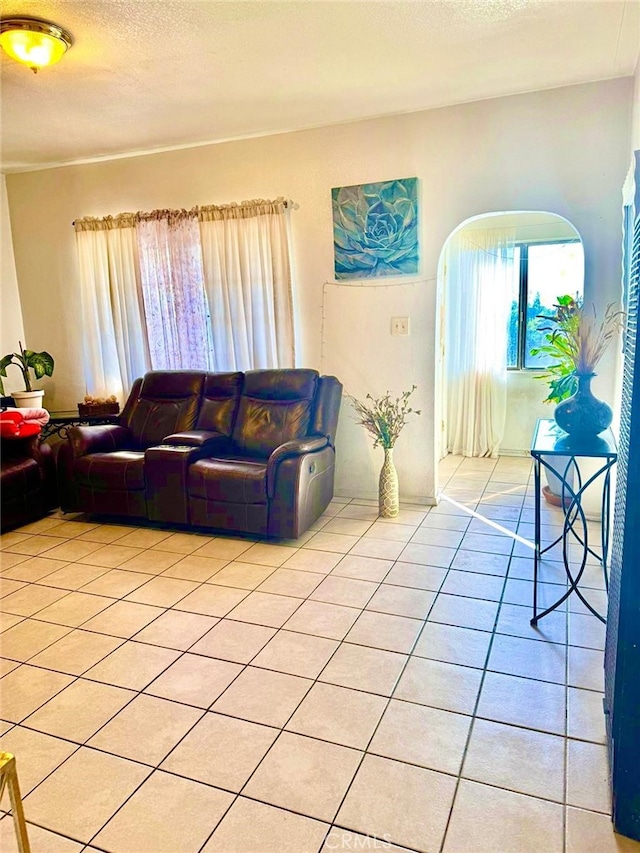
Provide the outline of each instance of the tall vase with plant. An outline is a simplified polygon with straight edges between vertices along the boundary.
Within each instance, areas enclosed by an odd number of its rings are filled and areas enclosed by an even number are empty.
[[[584,438],[595,436],[605,430],[611,423],[612,411],[609,405],[593,396],[589,385],[595,374],[595,369],[611,342],[617,335],[624,323],[624,312],[617,309],[615,303],[607,304],[603,319],[599,322],[595,308],[586,309],[580,299],[566,295],[558,298],[555,315],[541,318],[544,324],[539,329],[545,332],[545,345],[531,350],[532,355],[545,355],[555,359],[539,377],[548,382],[550,390],[545,402],[556,402],[555,419],[559,426],[568,433]]]
[[[413,385],[411,389],[392,399],[388,391],[383,397],[377,399],[368,394],[364,403],[352,397],[351,401],[357,414],[356,422],[364,426],[374,439],[374,448],[381,446],[384,451],[384,460],[379,479],[379,515],[384,518],[398,517],[399,511],[398,479],[393,460],[393,451],[396,441],[407,421],[407,416],[413,413],[417,415],[421,414],[420,410],[413,409],[409,404],[409,398],[418,386]]]
[[[4,385],[1,377],[7,377],[7,367],[14,363],[21,371],[25,388],[24,391],[13,391],[12,394],[17,406],[37,406],[41,404],[44,391],[33,388],[29,371],[33,370],[36,380],[46,376],[52,376],[54,368],[54,360],[48,352],[36,352],[23,348],[22,342],[19,342],[20,353],[9,353],[0,359],[0,394],[4,395]]]

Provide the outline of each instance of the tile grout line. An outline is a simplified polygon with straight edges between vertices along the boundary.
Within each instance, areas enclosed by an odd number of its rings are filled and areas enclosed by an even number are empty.
[[[142,695],[144,690],[152,683],[163,674],[175,663],[183,657],[188,651],[183,651],[181,655],[165,667],[161,672],[156,674],[153,679],[140,690],[136,691],[136,695],[131,698],[123,707],[116,712],[114,714],[111,718],[100,726],[97,731],[90,736],[93,737],[105,726],[115,718],[118,714],[132,703],[136,699],[141,695]],[[151,775],[157,768],[152,768],[151,771],[131,793],[115,812],[111,815],[105,823],[98,831],[98,832],[93,835],[89,842],[81,842],[86,844],[89,843],[95,838],[98,833],[102,831],[106,825],[115,815],[133,796],[145,782],[149,779]],[[85,743],[79,745],[77,749],[72,753],[59,765],[53,770],[33,788],[29,793],[30,795],[34,791],[44,782],[46,778],[48,778],[62,766],[74,755],[82,748],[95,749],[97,748],[88,746],[85,741]],[[27,717],[39,710],[50,701],[54,698],[58,696],[63,690],[75,683],[85,674],[83,673],[80,675],[75,675],[74,680],[64,687],[59,691],[58,691],[52,696],[35,709],[28,714],[24,719],[27,719]],[[123,646],[126,642],[131,641],[131,638],[125,638],[121,644],[98,661],[91,665],[95,666],[115,651]],[[195,722],[191,728],[185,734],[181,740],[184,739],[191,730],[199,723],[201,719],[203,719],[209,709],[204,709],[204,710],[200,717]],[[172,609],[175,603],[179,603],[180,599],[179,601],[174,603],[171,607],[165,609],[165,613]],[[31,656],[34,657],[41,653],[39,652],[46,649],[42,649]],[[244,671],[244,668],[237,673],[236,678]],[[105,754],[114,754],[112,753],[108,753],[104,750],[96,750],[100,752],[105,752]],[[122,601],[124,597],[119,597],[121,598],[115,601]],[[140,762],[135,762],[141,765],[143,766],[147,766]],[[160,616],[165,614],[159,614],[155,619],[160,618]],[[191,645],[195,645],[199,640],[197,640]],[[167,756],[164,756],[162,760],[163,762]],[[104,609],[108,609],[113,605],[108,605],[110,606]],[[57,640],[50,644],[53,645]],[[200,587],[196,587],[192,591]],[[44,648],[48,648],[51,646],[47,646]],[[151,576],[150,580],[151,579],[155,576]],[[143,549],[146,550],[152,550],[150,549]],[[77,631],[82,629],[78,628]],[[120,686],[118,685],[111,685],[114,686]],[[84,621],[90,621],[89,619]],[[67,632],[71,634],[71,631]],[[28,726],[23,728],[29,728]],[[100,683],[105,683],[103,682],[97,682]],[[130,759],[124,759],[127,760],[132,760]],[[144,695],[149,695],[148,693]],[[139,633],[140,631],[135,632]],[[72,743],[76,742],[71,741]],[[221,567],[221,569],[225,567]],[[152,622],[156,620],[154,619]],[[91,668],[93,667],[89,667],[89,669]],[[173,748],[175,748],[176,744]],[[189,594],[191,593],[186,593]],[[148,623],[151,624],[153,623]],[[75,629],[70,629],[73,630]],[[142,630],[144,629],[139,629]],[[68,635],[63,635],[66,636]],[[63,638],[58,638],[61,639]],[[181,703],[176,703],[179,704]],[[18,725],[20,724],[15,724]]]
[[[427,622],[428,616],[435,603],[437,596],[442,589],[442,585],[443,585],[446,578],[449,575],[450,571],[454,571],[454,570],[450,565],[449,567],[446,571],[443,578],[438,591],[433,590],[431,591],[436,593],[436,594],[427,614],[421,621],[423,622],[423,625],[420,631],[415,640],[406,662],[402,670],[403,672],[409,660],[413,657],[413,653],[416,645],[421,635],[424,630],[424,626]],[[497,610],[496,618],[494,622],[493,630],[491,633],[491,644],[492,644],[496,633],[497,623],[497,622],[502,604],[503,603],[502,599],[504,595],[504,585],[505,585],[508,578],[508,570],[504,577],[503,588],[503,592],[501,596],[501,600],[499,603],[498,612]],[[404,562],[398,559],[395,559],[392,563],[391,567],[389,568],[387,572],[384,576],[381,581],[376,582],[376,590],[374,590],[369,598],[369,602],[373,596],[380,587],[385,581],[388,575],[397,564],[402,562]],[[189,653],[189,651],[192,647],[194,645],[202,638],[198,638],[200,639],[195,640],[193,644],[188,649],[184,650],[178,650],[182,652],[183,653],[177,657],[175,662],[176,662],[182,658],[185,654]],[[359,613],[370,612],[385,612],[383,611],[367,610],[367,608],[368,602],[361,606],[362,607],[355,608],[353,609],[357,609],[361,612]],[[238,676],[243,672],[244,672],[249,665],[253,663],[254,658],[261,652],[258,651],[251,660],[245,666],[238,674]],[[328,664],[331,659],[332,659],[333,655],[329,658],[329,659],[325,664],[320,672],[318,677],[317,678],[313,680],[313,684],[317,683],[319,677],[324,669]],[[130,637],[125,639],[125,643],[128,640],[134,640],[137,633],[140,633],[146,626],[142,627],[144,628],[138,629],[140,630]],[[523,499],[520,511],[520,517],[522,517],[522,513],[523,513],[526,507],[525,506],[525,499]],[[346,642],[346,634],[345,637],[340,641],[339,642],[337,647],[333,654],[334,654],[341,645]],[[301,599],[301,604],[309,600],[309,595],[313,594],[313,590],[303,599]],[[197,722],[199,722],[206,714],[211,707],[210,705],[209,708],[205,710],[203,714],[198,720],[194,725],[197,725]],[[387,702],[385,708],[388,707],[389,704],[393,695],[393,690],[389,697],[387,697]],[[286,623],[284,623],[280,628],[276,629],[276,634],[281,630],[287,630],[285,627]],[[325,575],[325,578],[331,576],[332,572],[338,567],[339,563],[330,572]],[[490,645],[486,660],[485,661],[485,671],[486,669],[487,663],[491,648],[491,645]],[[169,606],[171,607],[165,608],[165,613],[171,610],[173,610],[174,605]],[[75,677],[75,681],[71,683],[75,683],[78,679],[83,677],[84,673],[80,675]],[[280,568],[281,568],[281,566],[279,567],[274,567],[274,571],[267,577],[271,577],[272,574]],[[477,708],[477,703],[479,700],[480,692],[481,688],[480,687],[478,694],[478,696],[476,700],[476,706]],[[401,676],[401,673],[396,679],[396,688],[398,683]],[[291,718],[295,712],[295,709],[290,716],[288,721],[283,725],[287,725],[288,722]],[[173,701],[177,703],[178,704],[187,704],[185,703],[181,703],[177,700],[167,700],[169,701]],[[343,554],[342,553],[341,558],[340,562],[346,556],[348,556],[348,554]],[[567,610],[565,614],[566,619],[568,619],[569,618],[568,613],[569,615],[569,611]],[[357,539],[361,539],[365,537],[365,534],[361,534]],[[299,706],[299,705],[304,699],[306,697],[303,697],[298,704],[298,706],[296,706],[296,711]],[[222,617],[219,618],[221,619],[228,618],[229,615],[231,611],[226,616]],[[568,646],[568,639],[565,639],[565,647]],[[250,590],[248,594],[249,594],[253,591],[257,591],[257,588],[252,589],[254,590]],[[384,714],[384,712],[383,712],[378,723],[378,726]],[[116,601],[123,600],[125,600],[124,599],[123,595],[120,599],[116,599]],[[565,682],[565,693],[568,688],[567,689],[566,679]],[[153,680],[160,677],[161,673],[156,676]],[[205,583],[207,583],[207,581],[203,581],[200,585],[201,586]],[[80,623],[82,624],[75,629],[81,629],[81,625],[85,623]],[[161,618],[159,617],[165,614],[160,614],[155,618]],[[283,726],[280,730],[281,734],[284,729],[284,727]],[[323,580],[319,581],[317,585],[319,586],[322,582],[322,581]],[[107,567],[104,571],[108,571],[111,569]],[[104,610],[108,610],[112,605],[110,605]],[[27,662],[20,662],[19,661],[20,665],[22,665]],[[348,689],[357,690],[357,688],[346,688]],[[513,556],[511,553],[510,558],[510,563]],[[403,588],[413,589],[413,587],[405,587]],[[141,690],[142,691],[138,691],[138,696],[143,691]],[[147,548],[149,549],[143,549],[148,551],[153,549]],[[287,594],[283,592],[279,594],[286,595]],[[217,700],[218,699],[215,699],[212,704],[214,704]],[[388,614],[391,615],[402,615],[400,614]],[[179,612],[189,612],[187,611],[176,611]],[[142,585],[145,585],[143,584],[148,582],[144,581]],[[297,610],[293,612],[295,613],[299,608],[295,608]],[[172,667],[173,663],[168,665]],[[457,546],[459,547],[455,549],[457,551],[460,546]],[[308,689],[311,690],[313,685]],[[281,808],[285,808],[287,811],[286,807],[278,807]],[[342,576],[336,575],[336,577],[340,577]],[[91,617],[86,621],[90,621]],[[153,624],[154,619],[153,621],[152,622],[148,624]],[[229,686],[230,687],[233,682],[231,682]],[[361,691],[366,693],[369,691]],[[414,618],[412,617],[404,617],[407,618]],[[256,623],[248,623],[251,624],[258,624]],[[133,701],[134,696],[130,701]],[[348,504],[348,503],[344,505],[345,506],[349,505]],[[215,577],[215,572],[214,574],[212,577]],[[26,617],[28,619],[33,617]],[[483,679],[484,677],[484,670],[483,672]],[[321,740],[323,739],[316,738],[316,739]],[[257,800],[261,803],[263,801]],[[273,594],[277,594],[279,593],[270,593]],[[514,605],[517,606],[523,606],[521,605]],[[147,688],[143,688],[144,691]],[[223,692],[220,696],[223,695],[224,691]],[[306,695],[304,696],[308,695],[308,690]],[[316,550],[314,549],[308,549],[311,550]],[[79,591],[77,590],[71,590],[74,591]],[[151,694],[145,694],[148,695],[153,695]],[[400,701],[405,701],[403,700],[397,700]],[[411,763],[409,762],[403,762],[406,763]],[[172,772],[170,771],[164,771],[167,772]],[[353,580],[358,580],[357,578]],[[206,631],[204,637],[208,631],[207,632]],[[160,646],[162,647],[160,648],[166,648],[164,647]],[[234,620],[229,620],[232,621],[236,621]],[[470,630],[474,630],[472,629],[467,629]],[[320,682],[323,683],[327,683],[325,682]],[[342,685],[337,685],[340,686],[344,686]],[[374,559],[376,558],[372,558],[370,559]],[[67,591],[68,595],[69,591]],[[477,600],[481,600],[483,599],[479,599]],[[328,602],[326,603],[330,603],[332,602]],[[347,605],[345,606],[349,606],[351,605]],[[53,623],[49,623],[47,624],[51,624]],[[70,626],[66,626],[64,627],[68,627]],[[357,643],[354,645],[358,645]],[[540,679],[536,679],[534,680],[538,680]],[[123,706],[123,708],[125,707],[127,706]],[[119,713],[119,711],[115,714]],[[30,713],[34,713],[36,712],[32,712]],[[376,729],[377,731],[377,727],[376,725]],[[374,733],[375,735],[375,731],[374,729]],[[466,755],[466,751],[465,749],[465,753]],[[418,765],[416,766],[420,766],[422,765]],[[354,773],[354,777],[355,779],[355,775]],[[201,784],[205,784],[207,783],[203,783]],[[415,529],[419,529],[419,526],[418,528]],[[233,562],[233,559],[232,561],[229,562]],[[102,725],[106,725],[106,722],[105,724]],[[241,559],[240,562],[242,562]],[[363,558],[366,559],[368,558]],[[114,567],[117,568],[119,567]],[[188,592],[187,595],[189,594]],[[180,602],[175,602],[178,603]],[[37,610],[36,613],[38,612]],[[287,617],[290,618],[292,617]],[[36,621],[38,620],[33,620]],[[21,623],[16,623],[19,624]],[[216,626],[211,626],[214,627]],[[38,654],[37,652],[36,655]],[[198,653],[193,653],[196,654]],[[147,687],[149,686],[148,684]],[[193,706],[188,706],[191,707]],[[124,709],[119,709],[122,710]],[[98,731],[100,730],[99,728]],[[185,736],[186,738],[186,733]],[[308,736],[311,737],[313,736]],[[566,742],[566,737],[565,740]],[[368,748],[367,751],[368,753]],[[254,771],[255,773],[255,768]],[[189,777],[184,777],[187,778]],[[215,787],[217,786],[212,786]],[[346,798],[346,793],[345,796]]]
[[[204,713],[203,714],[196,722],[192,728],[196,726],[199,721],[204,717],[208,710],[209,709],[205,709]],[[182,658],[182,655],[170,664],[168,666],[163,672],[167,671],[165,670],[167,669],[180,659],[181,656]],[[124,710],[124,707],[126,707],[132,702],[133,702],[136,697],[132,697],[129,703],[127,703],[127,705],[123,706],[123,708],[119,710]],[[344,641],[344,638],[342,642],[341,640],[339,644],[334,651],[334,655],[335,654],[335,650],[336,652],[337,650]],[[244,669],[240,671],[236,677],[236,678],[240,676],[241,672],[243,672],[249,664],[248,664],[243,668]],[[397,561],[394,561],[394,562],[390,568],[389,569],[387,573],[388,574],[392,569]],[[75,683],[82,675],[78,676],[75,676],[75,681],[70,683]],[[362,608],[356,608],[361,610],[363,613],[366,606],[365,604]],[[289,718],[290,720],[292,715],[293,717],[293,715],[299,706],[299,705],[298,705],[294,711],[292,713]],[[418,634],[414,643],[414,645],[418,642],[419,634]],[[104,723],[98,730],[99,731],[108,723]],[[324,669],[331,659],[330,657],[329,659],[323,668]],[[187,731],[181,740],[188,735],[189,731],[188,733]],[[148,775],[143,782],[140,784],[144,784],[144,783],[149,777]],[[308,600],[308,596],[307,599],[305,599],[301,600],[301,605],[304,601]],[[175,744],[171,751],[176,748],[178,744]],[[138,695],[141,695],[142,691],[143,690],[139,691],[138,690]],[[161,677],[159,676],[163,673],[159,673],[156,677],[156,678]],[[370,598],[376,593],[374,592],[373,591],[370,597]],[[302,701],[304,701],[304,696],[300,701],[300,705]],[[425,619],[421,621],[423,621],[423,623],[426,623],[426,616]],[[318,678],[314,679],[314,683],[318,682],[317,681],[317,679]],[[379,587],[381,582],[377,584],[378,589]],[[172,609],[173,606],[175,606],[175,604],[171,607],[166,609]],[[254,657],[255,658],[259,653],[258,651]],[[142,689],[144,690],[145,689],[150,685],[146,685],[146,687]],[[113,716],[117,716],[118,712],[119,713],[121,712],[119,711]],[[183,655],[187,653],[187,651],[185,651],[184,650]],[[400,675],[396,681],[396,684],[398,682]],[[132,792],[131,797],[135,793],[135,792],[136,791]],[[120,808],[122,808],[123,807],[125,803],[123,803]],[[446,577],[446,573],[444,578],[443,579],[443,583]],[[284,731],[284,726],[281,730],[281,732]],[[198,642],[198,640],[196,640],[193,645],[195,645],[196,642]],[[231,684],[226,688],[224,689],[227,689],[231,686]],[[95,747],[88,747],[86,748],[91,748],[95,749]],[[78,750],[77,750],[71,754],[75,754]],[[121,644],[121,645],[116,648],[120,648],[123,644]],[[99,831],[99,832],[103,830],[101,829],[104,828],[103,826]],[[118,600],[123,600],[123,597],[120,597],[122,598]],[[124,802],[128,802],[128,799],[131,799],[129,798]],[[280,630],[283,628],[280,628],[276,633]],[[96,731],[92,737],[97,733]],[[166,757],[166,755],[164,759],[163,757],[163,761],[164,761]],[[343,557],[348,555],[344,554]],[[409,659],[410,658],[407,658],[407,663]],[[276,568],[274,568],[274,571],[276,571]],[[163,614],[159,614],[158,619],[160,615],[162,615]],[[33,713],[35,713],[35,711],[30,712]],[[78,626],[78,630],[80,627],[81,626]],[[36,655],[40,653],[38,652],[37,652]],[[50,699],[53,698],[55,697],[50,697]],[[278,738],[276,738],[277,741],[279,737],[278,735]],[[433,602],[431,606],[432,608],[433,604]],[[124,642],[128,641],[126,640],[126,638]],[[114,813],[115,814],[110,817],[112,817],[116,814]],[[144,549],[147,550],[151,550],[149,549]],[[311,690],[311,687],[308,689]],[[254,770],[255,773],[255,769],[257,769],[256,767]],[[434,597],[434,601],[435,603],[435,599]],[[131,639],[133,638],[129,638],[127,639]],[[405,661],[405,665],[406,667],[406,663]],[[155,680],[155,678],[151,680]],[[119,685],[115,685],[113,686],[117,686]],[[217,699],[213,701],[217,701]],[[99,750],[97,751],[101,751],[103,750]],[[62,762],[63,764],[66,762]],[[108,653],[111,654],[112,652]],[[46,704],[46,701],[45,703],[42,704]],[[191,731],[192,729],[188,730]],[[181,741],[177,742],[180,743]],[[65,761],[68,760],[67,758]],[[273,573],[274,572],[270,573],[273,574]],[[333,656],[333,655],[331,656],[332,658]],[[113,718],[114,717],[110,718],[113,719]],[[111,818],[108,819],[111,820]],[[448,570],[447,573],[448,575]],[[187,595],[189,594],[188,592]],[[178,603],[180,602],[175,602]],[[108,609],[110,608],[105,608]],[[88,621],[90,620],[85,620]],[[151,620],[154,621],[156,620]],[[144,629],[139,629],[142,630]],[[109,656],[108,654],[107,657]],[[105,658],[101,659],[102,660]],[[152,683],[151,681],[150,684]],[[71,685],[66,685],[69,686]],[[64,689],[66,688],[61,688]],[[225,692],[224,690],[223,693]],[[308,690],[307,693],[309,692]],[[219,698],[221,697],[216,697]],[[46,700],[49,701],[51,700]],[[85,745],[87,744],[82,744]],[[63,765],[58,765],[61,766]],[[247,782],[249,781],[248,779]],[[232,562],[231,560],[230,562]],[[269,576],[271,576],[270,574]],[[180,600],[182,600],[181,598]],[[90,618],[92,618],[91,616]],[[222,618],[224,618],[223,616]],[[152,624],[151,622],[150,624]],[[65,627],[67,627],[66,625]],[[134,634],[133,636],[135,636]],[[55,642],[57,642],[56,640]],[[191,648],[190,646],[189,648]],[[320,672],[319,674],[321,674]],[[57,695],[56,693],[55,695]],[[38,710],[37,708],[36,710]],[[70,755],[69,757],[71,757]],[[157,767],[156,769],[158,769]],[[53,770],[52,772],[54,772]],[[39,784],[41,784],[40,782]],[[36,787],[38,787],[37,785]],[[137,788],[136,790],[138,790]],[[338,564],[339,566],[339,563]],[[386,575],[385,576],[386,578]],[[166,610],[165,611],[166,613]],[[234,680],[235,682],[235,679]],[[306,694],[305,695],[306,697]],[[286,723],[285,724],[286,726]],[[274,742],[275,744],[275,741]],[[153,770],[152,771],[153,773]],[[35,788],[34,789],[35,791]]]
[[[351,627],[342,639],[338,641],[338,644],[317,675],[312,681],[312,683],[304,696],[299,701],[285,722],[280,728],[280,731],[269,748],[254,768],[251,773],[245,781],[239,792],[237,793],[237,797],[242,796],[249,796],[242,793],[258,769],[273,749],[282,736],[285,731],[287,731],[291,734],[296,734],[300,737],[300,734],[286,730],[286,727],[299,708],[311,691],[315,685],[319,683],[322,684],[327,682],[320,682],[319,677],[329,664],[338,651],[346,641],[347,636],[351,629]],[[367,752],[366,746],[364,750],[356,750],[358,751],[362,751],[362,757],[356,769],[344,795],[340,803],[335,811],[333,820],[329,821],[321,821],[328,823],[329,827],[327,833],[321,843],[321,847],[324,845],[334,823],[333,823],[351,786]],[[394,560],[384,576],[382,581],[378,582],[377,585],[376,590],[372,592],[366,603],[361,608],[353,608],[360,610],[361,614],[365,612],[366,606],[376,592],[380,587],[384,581],[384,579],[393,569],[398,561],[398,559]],[[396,686],[410,658],[410,653],[409,653],[402,669],[395,681]],[[202,851],[213,835],[219,825],[219,822],[200,849],[200,853],[202,853]],[[412,649],[418,641],[422,629],[420,629],[412,645]],[[391,694],[387,699],[387,702],[385,706],[385,711],[391,698]],[[352,747],[345,747],[344,744],[336,744],[348,749],[356,749]],[[350,552],[346,552],[348,553],[343,555],[343,558],[350,555]],[[429,613],[435,602],[435,596],[434,598],[434,602],[430,606]],[[311,736],[307,736],[314,740],[319,740],[318,738],[314,738]],[[426,616],[423,621],[423,627],[426,623]],[[370,742],[375,733],[375,729],[369,741]],[[332,686],[343,687],[342,685],[334,685]],[[335,568],[338,566],[341,561],[339,561]],[[381,719],[384,712],[383,710],[380,719]],[[315,820],[320,820],[317,818],[311,818]],[[356,624],[359,618],[353,623]],[[334,743],[330,741],[325,741],[329,743]],[[252,797],[248,797],[250,799],[256,799]],[[428,516],[428,512],[424,514]],[[304,601],[309,600],[308,597]],[[351,688],[343,688],[347,690]],[[368,691],[360,691],[365,693]],[[279,808],[282,806],[277,806],[275,807]],[[310,817],[312,816],[308,815],[306,816]],[[261,802],[263,801],[257,800]],[[231,808],[231,804],[229,808]]]
[[[91,844],[97,836],[115,816],[131,799],[137,792],[148,780],[153,773],[160,770],[160,766],[169,756],[182,742],[193,730],[197,726],[210,710],[212,706],[240,676],[248,667],[255,658],[262,650],[261,648],[254,656],[249,663],[245,664],[232,681],[221,693],[221,694],[214,699],[207,708],[204,709],[201,715],[188,730],[178,741],[171,749],[161,760],[156,767],[151,766],[151,772],[146,776],[129,796],[125,800],[107,820],[100,828],[91,838],[89,842],[83,842],[86,843]],[[128,703],[124,707],[114,714],[112,718],[101,726],[91,737],[93,737],[116,716],[126,707],[134,701],[139,696],[143,694],[144,689],[145,690],[158,678],[162,675],[175,663],[187,654],[189,650],[188,649],[183,651],[181,655],[169,664],[163,671],[159,673],[141,690],[137,692],[137,696],[132,697],[129,703]],[[213,834],[226,814],[235,802],[239,794],[236,792],[229,792],[234,794],[234,796],[228,807],[218,821],[213,829],[211,834]],[[104,752],[105,754],[114,754],[112,753],[108,753],[104,750],[101,750],[95,747],[88,746],[86,743],[81,745],[87,747],[85,748],[93,749],[100,752]],[[300,599],[300,603],[294,612],[295,613],[299,608],[307,599]],[[170,607],[165,611],[173,609],[177,603],[183,600],[181,599],[176,602]],[[276,571],[278,567],[273,567],[273,571],[267,576],[270,577]],[[282,630],[282,626],[276,629],[276,634],[272,635],[275,637],[280,630]],[[198,640],[195,640],[191,647],[189,645],[189,649],[198,642],[199,642],[200,637]],[[144,766],[150,766],[140,762],[135,762]],[[238,602],[238,604],[234,606],[230,612],[237,606],[243,602]],[[69,756],[60,766],[66,762],[71,756]],[[164,614],[160,614],[155,618],[160,618],[160,615]],[[191,593],[187,593],[183,598],[190,594]],[[77,675],[76,680],[81,677]],[[78,750],[76,750],[73,754],[74,756]],[[299,701],[303,702],[304,697]],[[184,704],[182,703],[176,702],[176,704]],[[172,772],[170,771],[160,771],[163,772]],[[205,843],[205,845],[208,841],[208,837]],[[204,581],[200,586],[204,585]],[[270,642],[272,638],[266,642]],[[196,782],[198,780],[190,780]],[[145,695],[153,695],[151,694],[144,694]],[[174,700],[166,700],[169,701],[176,701]],[[223,567],[218,570],[221,571]],[[195,589],[190,592],[196,591]],[[124,759],[127,760],[133,760],[131,759]],[[174,775],[180,775],[178,774],[171,774]],[[209,786],[212,787],[218,787],[216,786]],[[228,562],[234,562],[232,560]],[[225,618],[224,616],[219,618]],[[119,649],[122,646],[118,646]],[[112,686],[118,686],[117,684]],[[277,740],[279,736],[277,736],[276,739]],[[145,550],[150,550],[149,548]],[[132,639],[130,637],[130,642]],[[281,733],[283,730],[281,728]],[[183,778],[188,778],[187,776]],[[203,784],[202,782],[198,784]],[[219,790],[224,790],[223,788]],[[156,620],[152,620],[152,622],[154,621]],[[148,623],[151,624],[153,623]],[[252,624],[254,623],[249,623]],[[144,629],[139,629],[142,630]],[[56,771],[51,771],[54,772]]]
[[[152,767],[151,771],[131,793],[120,805],[109,817],[96,833],[93,835],[88,843],[91,844],[94,840],[103,830],[107,825],[129,802],[134,796],[149,779],[155,772],[171,772],[169,771],[161,771],[160,766],[171,754],[188,736],[196,727],[206,716],[210,711],[211,707],[226,691],[241,675],[248,667],[251,664],[249,663],[243,665],[241,669],[237,672],[235,677],[219,695],[204,709],[202,713],[189,729],[185,732],[182,736],[173,746],[166,755],[164,755],[160,761],[156,766]],[[202,638],[197,639],[199,640],[195,640],[193,644],[186,650],[182,651],[181,655],[174,661],[166,667],[163,671],[159,673],[140,691],[139,691],[138,695],[143,695],[143,692],[156,680],[162,676],[168,669],[180,660],[189,653],[189,650],[192,646],[197,644]],[[224,811],[218,821],[217,821],[211,834],[213,834],[237,799],[239,793],[235,792],[229,792],[234,794],[234,795],[228,807]],[[242,603],[246,599],[243,599],[233,607],[230,612]],[[277,567],[274,567],[272,572],[267,576],[269,577],[277,571]],[[176,603],[177,604],[184,599],[180,599],[180,600],[170,607],[169,610],[172,610]],[[303,604],[306,599],[302,599],[296,610]],[[190,592],[192,592],[204,585],[205,581],[201,585]],[[100,731],[104,726],[101,726],[98,730],[92,737]],[[276,634],[272,635],[275,637],[280,629],[276,629]],[[198,780],[190,780],[193,782],[199,783]],[[256,653],[255,658],[260,652],[262,649]],[[226,567],[221,567],[220,571]],[[251,590],[246,597],[251,594]],[[209,836],[205,842],[205,844],[207,843]],[[176,704],[181,704],[183,703],[176,702]],[[224,616],[219,618],[221,619],[225,618]],[[217,627],[214,624],[213,628]],[[144,694],[145,695],[153,695],[151,694]],[[174,700],[166,700],[169,701],[176,701]],[[180,775],[178,774],[171,774],[174,775]],[[233,563],[233,560],[229,561]],[[213,787],[218,787],[216,786],[210,786]],[[294,609],[294,613],[296,612]],[[133,698],[131,701],[133,702]],[[190,593],[186,594],[189,595]]]
[[[509,576],[509,570],[513,553],[513,545],[507,569],[505,574],[501,596],[496,613],[493,628],[486,655],[481,678],[474,705],[471,722],[464,746],[448,816],[439,848],[439,853],[443,853],[455,806],[458,797],[458,793],[463,776],[464,766],[473,733],[480,701],[495,637],[505,590]],[[521,517],[524,505],[523,501],[519,516]]]
[[[345,802],[349,793],[367,755],[375,755],[375,753],[370,753],[369,748],[386,713],[392,700],[394,699],[394,694],[410,661],[413,657],[414,651],[419,642],[426,625],[427,625],[429,616],[434,607],[449,574],[452,571],[451,564],[455,558],[455,554],[451,559],[450,565],[446,569],[440,585],[432,602],[425,616],[422,620],[423,624],[415,638],[407,654],[407,658],[395,681],[387,700],[384,708],[363,751],[363,755],[349,784],[336,810],[328,832],[325,841],[334,826],[350,830],[350,827],[335,823],[341,809]],[[456,554],[461,550],[461,544],[464,538],[464,532],[461,543],[453,549]],[[391,568],[393,569],[397,563],[401,562],[398,558]],[[395,840],[393,844],[399,844]],[[468,530],[469,522],[465,531]],[[419,765],[411,765],[416,766],[422,767]]]

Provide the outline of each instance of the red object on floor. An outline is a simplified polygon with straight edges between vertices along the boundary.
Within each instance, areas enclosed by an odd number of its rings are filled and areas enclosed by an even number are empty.
[[[543,495],[546,501],[550,504],[557,507],[562,507],[562,501],[561,497],[555,494],[550,490],[549,486],[543,486],[542,491]],[[565,497],[565,506],[569,506],[571,502],[571,497]]]

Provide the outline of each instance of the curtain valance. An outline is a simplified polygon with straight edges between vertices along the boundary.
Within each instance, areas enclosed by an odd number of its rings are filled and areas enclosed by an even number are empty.
[[[259,216],[283,213],[292,203],[281,197],[274,200],[257,199],[220,205],[195,206],[189,210],[183,209],[160,209],[148,212],[140,211],[135,213],[127,212],[114,216],[96,217],[86,217],[76,220],[73,224],[77,232],[122,229],[135,227],[139,222],[166,221],[172,226],[186,219],[195,219],[201,222],[241,219],[247,219]]]

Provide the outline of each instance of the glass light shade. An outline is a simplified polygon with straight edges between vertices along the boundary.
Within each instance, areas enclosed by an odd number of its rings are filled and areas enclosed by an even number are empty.
[[[71,36],[56,25],[29,19],[6,19],[0,23],[0,44],[7,54],[15,60],[28,66],[36,71],[40,68],[57,63],[71,45]]]

